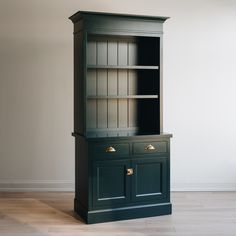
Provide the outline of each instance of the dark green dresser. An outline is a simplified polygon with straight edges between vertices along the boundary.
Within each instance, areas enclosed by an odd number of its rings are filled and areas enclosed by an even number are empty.
[[[167,17],[128,15],[80,11],[69,18],[74,22],[74,123],[75,149],[75,189],[74,210],[88,223],[93,223],[126,219],[171,214],[170,191],[170,141],[171,135],[163,133],[162,104],[162,50],[163,24]]]

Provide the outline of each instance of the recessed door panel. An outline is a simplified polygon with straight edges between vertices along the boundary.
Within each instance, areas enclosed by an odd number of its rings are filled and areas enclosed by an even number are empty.
[[[113,160],[109,161],[103,161],[95,162],[93,165],[94,182],[93,185],[93,202],[95,206],[110,206],[112,207],[117,204],[123,203],[129,201],[130,195],[130,178],[126,175],[126,171],[130,165],[130,161],[126,160]]]
[[[153,157],[155,158],[142,158],[133,160],[132,167],[133,165],[134,172],[132,180],[132,201],[143,201],[154,200],[161,201],[167,199],[167,177],[168,179],[167,172],[167,159],[165,158]]]

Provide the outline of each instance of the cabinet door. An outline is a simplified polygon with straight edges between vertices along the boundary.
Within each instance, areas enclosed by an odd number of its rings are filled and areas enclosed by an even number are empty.
[[[168,200],[169,178],[168,162],[168,158],[154,157],[150,158],[141,158],[133,159],[132,166],[134,171],[132,181],[132,202],[143,201],[151,201],[160,203]]]
[[[131,180],[127,174],[127,169],[130,168],[131,162],[128,160],[111,160],[107,161],[100,161],[94,162],[93,167],[93,202],[94,206],[100,206],[113,207],[118,204],[128,202],[130,199],[130,184]]]

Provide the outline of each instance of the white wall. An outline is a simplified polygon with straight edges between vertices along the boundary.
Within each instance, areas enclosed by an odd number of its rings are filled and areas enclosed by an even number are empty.
[[[70,134],[73,129],[73,85],[72,24],[67,18],[78,10],[104,11],[124,13],[168,16],[172,17],[164,24],[164,125],[165,131],[173,133],[172,146],[172,190],[236,190],[236,151],[235,147],[236,115],[236,1],[230,0],[175,0],[109,0],[88,0],[84,1],[74,0],[23,0],[19,1],[9,0],[0,0],[0,189],[43,189],[66,190],[73,189],[74,175],[74,152],[73,139]]]

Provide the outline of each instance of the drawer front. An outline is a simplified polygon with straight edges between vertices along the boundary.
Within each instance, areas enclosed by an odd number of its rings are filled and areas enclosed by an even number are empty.
[[[166,153],[168,149],[167,148],[167,142],[165,141],[153,141],[155,142],[149,141],[151,142],[137,142],[133,143],[133,153],[134,155],[139,154],[151,154],[162,153]]]
[[[101,157],[106,157],[121,156],[125,156],[129,155],[129,144],[127,143],[121,143],[123,144],[117,143],[104,143],[102,144],[94,144],[89,147],[89,151],[92,156]]]

